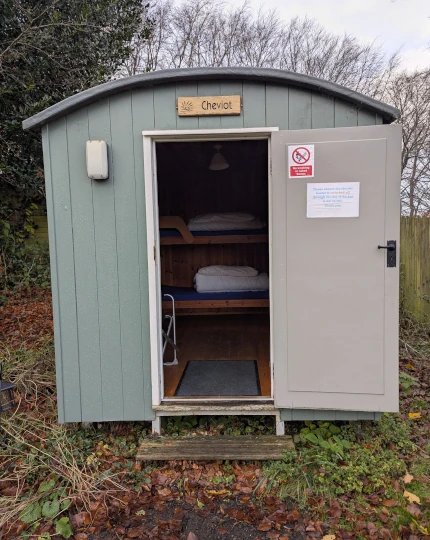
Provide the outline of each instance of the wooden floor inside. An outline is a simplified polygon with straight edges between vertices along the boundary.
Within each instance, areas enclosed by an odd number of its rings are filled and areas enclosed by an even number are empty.
[[[261,392],[261,397],[271,397],[270,357],[270,320],[268,314],[242,314],[240,315],[202,315],[177,317],[177,344],[179,348],[178,359],[179,363],[175,366],[164,366],[164,397],[175,397],[175,393],[188,361],[193,360],[257,360]],[[165,361],[173,360],[172,347],[168,346],[166,352]],[[176,397],[178,400],[184,398]]]

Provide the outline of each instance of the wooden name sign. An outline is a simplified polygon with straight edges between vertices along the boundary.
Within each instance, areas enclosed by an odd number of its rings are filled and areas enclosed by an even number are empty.
[[[219,115],[240,115],[241,109],[241,99],[240,95],[235,95],[231,96],[216,96],[194,97],[178,97],[177,107],[179,116],[196,116]]]

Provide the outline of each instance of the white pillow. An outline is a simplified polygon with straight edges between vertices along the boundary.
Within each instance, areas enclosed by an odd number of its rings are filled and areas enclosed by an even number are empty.
[[[246,277],[252,277],[258,275],[258,271],[252,267],[246,266],[237,266],[215,265],[205,267],[198,269],[198,274],[208,276],[223,276]]]
[[[228,222],[236,221],[240,221],[240,222],[253,220],[255,217],[253,214],[245,212],[233,212],[229,213],[212,213],[202,214],[190,219],[188,223],[204,223],[213,222],[230,221]]]

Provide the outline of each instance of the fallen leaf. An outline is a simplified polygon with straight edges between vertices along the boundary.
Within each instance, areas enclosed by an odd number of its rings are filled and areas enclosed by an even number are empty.
[[[329,535],[324,535],[322,539],[323,540],[335,540],[336,536],[337,535],[331,534],[327,534]]]
[[[137,528],[132,528],[127,531],[127,538],[138,538],[142,536],[142,530]]]
[[[408,363],[404,366],[407,368],[411,370],[415,371],[415,367],[412,364]]]
[[[288,513],[286,517],[287,521],[287,522],[291,523],[299,520],[300,518],[300,513],[295,509],[292,510],[292,511]]]
[[[231,493],[229,492],[231,491],[224,489],[218,491],[216,490],[207,490],[206,493],[212,496],[223,496]]]
[[[406,489],[403,494],[404,497],[408,499],[410,503],[415,503],[420,504],[420,498],[414,494],[409,492]]]
[[[417,419],[421,418],[421,413],[419,412],[413,412],[408,414],[409,418],[413,419]]]
[[[421,511],[419,507],[414,503],[410,504],[409,504],[406,509],[411,515],[415,517],[419,517],[421,515]]]
[[[411,483],[414,478],[413,476],[408,473],[409,474],[406,474],[403,478],[403,482],[406,484]]]
[[[382,503],[383,505],[389,507],[397,506],[397,501],[396,501],[393,499],[386,499],[382,501]]]
[[[260,531],[264,531],[265,532],[269,531],[272,527],[272,523],[269,519],[265,518],[263,518],[257,529]]]
[[[145,510],[142,509],[136,512],[137,517],[138,516],[144,516],[146,514]]]

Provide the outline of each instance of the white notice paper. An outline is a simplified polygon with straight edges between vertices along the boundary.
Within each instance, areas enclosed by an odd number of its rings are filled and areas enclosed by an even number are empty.
[[[360,182],[347,182],[343,183],[307,183],[307,218],[330,218],[359,217],[359,200]]]

